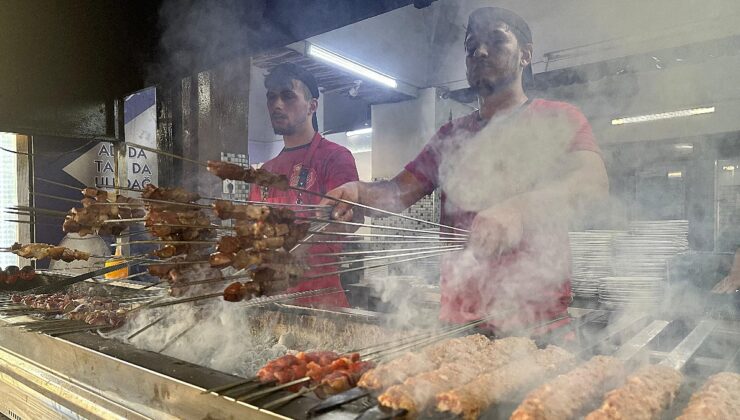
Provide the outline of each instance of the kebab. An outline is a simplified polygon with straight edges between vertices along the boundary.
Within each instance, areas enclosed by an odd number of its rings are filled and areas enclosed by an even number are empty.
[[[120,219],[142,218],[145,210],[126,206],[126,204],[142,204],[138,200],[118,194],[112,200],[108,192],[94,188],[85,188],[81,190],[83,197],[81,203],[83,207],[71,209],[66,216],[63,225],[63,231],[75,233],[85,236],[92,233],[119,235],[128,226],[124,223],[114,223],[109,221]],[[117,203],[122,205],[114,205]]]
[[[509,400],[526,389],[535,385],[540,381],[562,371],[570,369],[575,363],[575,357],[570,353],[556,346],[549,346],[545,349],[538,350],[524,358],[490,372],[483,373],[470,382],[449,391],[441,393],[436,396],[436,409],[441,412],[449,412],[466,420],[470,420],[478,418],[482,412],[490,406]]]
[[[687,406],[676,420],[684,420],[735,419],[740,418],[740,374],[729,372],[720,372],[710,377],[702,386],[698,391],[693,394]]]
[[[262,168],[256,169],[249,167],[244,167],[231,163],[219,161],[209,161],[207,163],[207,170],[223,180],[230,180],[241,181],[267,187],[274,187],[280,190],[287,190],[289,187],[289,179],[284,175],[280,175],[272,173]]]
[[[36,274],[35,269],[30,266],[24,266],[22,269],[14,265],[6,266],[5,270],[0,269],[0,284],[4,284],[11,285],[15,284],[18,280],[25,281],[30,281],[34,279]]]
[[[676,395],[682,382],[683,376],[679,371],[668,366],[656,365],[647,365],[628,377],[624,385],[607,393],[602,406],[585,417],[585,420],[613,420],[624,419],[647,420],[658,420],[662,418],[663,410],[669,407]]]
[[[11,294],[11,301],[20,304],[41,310],[62,313],[63,318],[82,321],[90,325],[117,327],[124,323],[126,311],[121,308],[118,303],[109,298],[67,293],[54,293],[56,294],[27,295]]]
[[[492,341],[481,341],[472,346],[459,348],[455,347],[454,354],[450,353],[445,356],[445,362],[440,364],[437,368],[408,378],[401,384],[392,386],[386,390],[378,397],[378,401],[382,406],[394,409],[405,409],[410,417],[414,417],[425,410],[433,401],[437,394],[463,385],[477,377],[482,371],[495,370],[516,359],[527,355],[537,350],[535,343],[531,339],[520,337],[511,337]]]
[[[476,334],[458,338],[453,338],[441,341],[425,348],[420,353],[408,352],[365,373],[358,382],[358,386],[373,391],[380,391],[403,381],[409,377],[428,371],[434,370],[439,365],[445,361],[453,361],[457,354],[472,346],[478,347],[487,346],[489,341],[484,335]]]
[[[89,253],[69,248],[41,243],[32,243],[24,245],[15,242],[11,247],[11,252],[24,258],[43,259],[49,258],[53,260],[60,260],[66,262],[71,262],[77,260],[87,261],[90,257]]]
[[[257,377],[264,383],[270,383],[285,384],[303,378],[310,378],[310,382],[317,385],[316,391],[324,396],[341,392],[349,389],[355,386],[360,376],[374,365],[371,361],[361,361],[358,352],[342,356],[334,352],[325,351],[323,352],[301,352],[294,355],[286,355],[269,362],[257,372]],[[291,389],[296,392],[303,384],[298,384]]]
[[[624,363],[619,359],[608,356],[594,356],[588,361],[567,373],[558,376],[554,379],[545,383],[528,394],[511,416],[511,420],[539,420],[543,419],[554,420],[564,420],[573,418],[579,414],[603,393],[615,387],[622,381],[624,373]]]

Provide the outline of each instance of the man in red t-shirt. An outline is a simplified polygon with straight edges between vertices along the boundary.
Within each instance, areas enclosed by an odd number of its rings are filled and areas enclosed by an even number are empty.
[[[291,185],[323,194],[343,184],[359,180],[354,158],[349,150],[326,139],[319,134],[316,116],[319,95],[318,84],[312,75],[295,64],[287,63],[276,67],[266,76],[267,104],[274,132],[283,136],[285,147],[276,157],[264,163],[262,167],[271,172],[288,176]],[[318,204],[321,196],[289,190],[285,191],[253,185],[250,191],[250,200],[288,204]],[[323,265],[308,272],[307,276],[335,272],[339,266],[326,264],[336,262],[337,257],[314,255],[341,252],[341,245],[312,245],[307,251],[309,265]],[[301,282],[289,291],[294,292],[341,286],[338,273]],[[325,306],[349,307],[345,294],[341,292],[333,294],[301,299],[297,303]]]
[[[467,79],[479,97],[479,111],[445,124],[415,159],[391,181],[370,183],[352,182],[330,191],[328,195],[392,211],[401,211],[437,188],[441,189],[442,210],[440,223],[471,231],[466,251],[444,255],[441,270],[441,320],[458,323],[473,320],[495,313],[501,316],[492,325],[502,329],[516,328],[566,316],[570,297],[570,256],[567,231],[569,222],[584,214],[584,209],[608,196],[608,182],[603,161],[587,120],[577,108],[569,104],[539,99],[530,100],[524,92],[523,81],[531,79],[532,41],[530,29],[523,19],[511,11],[494,7],[484,7],[470,14],[465,40]],[[353,214],[351,206],[324,199],[325,204],[335,204],[333,217],[348,220]]]

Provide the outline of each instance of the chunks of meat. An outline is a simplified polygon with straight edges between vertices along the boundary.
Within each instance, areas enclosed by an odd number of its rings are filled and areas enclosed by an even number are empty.
[[[207,170],[216,176],[222,179],[236,180],[268,187],[273,187],[282,190],[287,190],[290,186],[287,176],[278,174],[274,174],[264,169],[256,169],[249,167],[244,167],[231,163],[219,161],[209,161],[207,163]]]

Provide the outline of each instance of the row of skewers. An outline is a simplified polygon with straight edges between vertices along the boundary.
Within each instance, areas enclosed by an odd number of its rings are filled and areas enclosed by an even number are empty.
[[[152,243],[161,245],[148,257],[162,259],[161,263],[147,261],[148,272],[166,282],[172,295],[179,297],[187,294],[192,278],[199,277],[197,284],[216,284],[225,280],[218,270],[228,267],[246,271],[245,282],[235,282],[225,287],[222,296],[228,301],[240,301],[286,289],[292,283],[311,277],[307,272],[317,266],[310,266],[290,253],[297,245],[307,243],[356,243],[353,233],[312,231],[311,222],[339,223],[357,227],[370,225],[328,220],[328,208],[311,206],[292,209],[271,204],[212,199],[211,205],[199,204],[200,196],[180,188],[160,188],[148,184],[138,198],[126,197],[95,188],[83,188],[82,207],[75,207],[66,214],[62,230],[84,236],[91,233],[121,235],[130,223],[143,223],[155,241],[128,241],[132,244]],[[365,257],[363,251],[349,252],[345,256],[361,256],[349,262],[377,261],[383,265],[439,256],[444,253],[462,249],[468,234],[450,232],[421,231],[432,236],[369,234],[376,237],[397,239],[402,244],[433,243],[437,245],[396,250],[375,250],[366,252],[377,255]],[[223,162],[207,162],[208,170],[223,179],[243,180],[277,188],[290,188],[285,177],[258,169],[246,168]],[[28,258],[49,258],[67,261],[88,259],[90,255],[83,252],[42,244],[15,245],[11,251]],[[347,240],[307,241],[308,237],[327,234],[352,236]],[[315,277],[362,269],[358,267],[341,270],[338,261],[321,265],[338,267],[334,272],[323,272]],[[234,221],[233,227],[214,223],[213,219]],[[229,233],[217,238],[216,231]],[[201,296],[206,299],[214,296],[210,293]],[[395,230],[411,230],[400,228],[388,228]],[[345,254],[335,253],[334,258]],[[216,252],[207,252],[214,247]]]
[[[444,413],[465,419],[475,419],[492,406],[523,398],[510,417],[514,420],[566,420],[583,416],[586,420],[660,419],[673,402],[683,382],[683,375],[679,370],[662,364],[641,366],[630,374],[625,361],[617,357],[597,355],[580,364],[574,354],[552,345],[540,350],[530,338],[514,337],[492,340],[480,335],[441,340],[419,351],[405,353],[379,365],[365,364],[363,373],[353,376],[339,369],[344,380],[330,383],[323,379],[337,376],[315,376],[307,366],[326,366],[326,371],[332,372],[332,362],[340,356],[333,352],[287,355],[270,362],[258,372],[258,377],[263,383],[282,384],[269,390],[249,393],[239,400],[256,400],[274,390],[287,388],[298,393],[321,389],[321,396],[343,392],[355,385],[375,395],[381,406],[407,418],[414,418],[432,413]],[[740,413],[740,374],[722,371],[710,377],[692,397],[679,419],[722,419],[737,418]],[[360,354],[354,353],[351,360],[360,360]]]

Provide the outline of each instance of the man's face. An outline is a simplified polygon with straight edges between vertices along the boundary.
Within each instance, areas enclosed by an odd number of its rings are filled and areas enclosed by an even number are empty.
[[[282,86],[269,89],[267,93],[267,105],[275,135],[291,135],[295,133],[305,125],[315,110],[317,105],[317,101],[311,98],[307,99],[304,86],[300,81],[293,79],[291,85]]]
[[[522,51],[514,34],[506,23],[493,21],[489,24],[480,25],[470,32],[465,41],[467,77],[470,86],[482,92],[492,92],[506,86],[519,79],[523,67],[520,64],[522,57]]]

